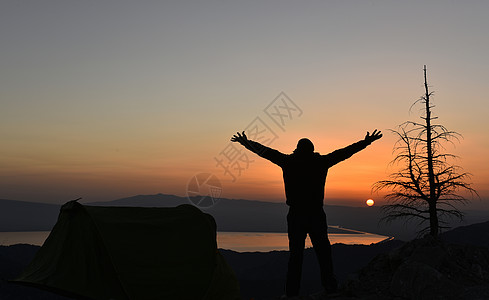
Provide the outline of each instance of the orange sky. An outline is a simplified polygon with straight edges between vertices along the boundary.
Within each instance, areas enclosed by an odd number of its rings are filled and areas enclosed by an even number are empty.
[[[362,205],[370,197],[382,203],[369,189],[375,181],[385,179],[392,170],[387,168],[395,138],[386,131],[409,119],[416,120],[420,111],[409,107],[423,92],[422,66],[427,63],[429,82],[434,92],[434,112],[448,129],[460,132],[464,137],[460,144],[446,148],[463,159],[456,162],[473,175],[473,182],[483,199],[475,201],[475,207],[488,207],[489,191],[489,140],[487,135],[489,108],[487,104],[489,70],[488,3],[475,2],[470,5],[440,1],[393,3],[372,0],[367,3],[321,2],[304,5],[293,1],[245,2],[222,5],[207,0],[191,4],[142,2],[137,4],[106,1],[92,5],[83,2],[59,5],[32,1],[19,5],[9,2],[0,4],[0,35],[2,42],[0,81],[0,198],[58,203],[80,197],[87,201],[109,200],[140,194],[163,193],[185,195],[188,179],[201,172],[211,172],[221,179],[224,197],[284,201],[280,169],[258,158],[233,182],[216,164],[215,159],[228,144],[231,135],[246,128],[258,116],[274,131],[277,137],[272,146],[288,154],[293,150],[298,139],[308,137],[316,144],[316,150],[324,154],[363,138],[367,130],[381,129],[385,137],[351,159],[331,169],[327,180],[326,197],[334,204]],[[266,115],[265,108],[283,91],[302,112],[280,127]]]

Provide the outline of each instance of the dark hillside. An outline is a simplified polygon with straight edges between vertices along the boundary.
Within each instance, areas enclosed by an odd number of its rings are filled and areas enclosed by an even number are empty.
[[[463,244],[467,244],[486,247],[489,247],[489,221],[486,222],[474,224],[466,226],[462,226],[449,231],[445,233],[441,234],[441,238],[446,241],[452,243]]]

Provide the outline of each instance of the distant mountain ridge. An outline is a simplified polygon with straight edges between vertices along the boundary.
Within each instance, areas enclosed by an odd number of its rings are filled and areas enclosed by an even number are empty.
[[[486,222],[473,224],[466,226],[461,226],[441,234],[441,239],[451,243],[462,244],[469,244],[478,246],[489,247],[489,221]]]
[[[0,199],[0,231],[42,231],[51,230],[57,219],[59,212],[60,205],[52,204],[30,202]]]
[[[277,203],[239,199],[229,199],[223,198],[214,206],[203,210],[216,218],[219,231],[286,232],[286,215],[289,207],[284,203]],[[378,222],[381,216],[380,207],[354,207],[326,205],[325,209],[329,225],[337,225],[352,229],[389,236],[393,236],[397,239],[409,240],[415,237],[416,228],[405,226],[400,222],[387,225]],[[41,203],[7,200],[0,200],[0,231],[50,231],[56,222],[59,211],[61,205]],[[167,207],[190,203],[189,199],[175,195],[157,194],[155,195],[140,195],[104,202],[82,203],[86,205],[113,206]],[[469,224],[489,220],[488,216],[480,214],[468,220]]]
[[[168,207],[177,206],[183,204],[190,204],[189,200],[187,198],[169,194],[160,194],[148,195],[139,195],[108,201],[82,203],[86,205],[109,206],[127,206],[150,207]]]

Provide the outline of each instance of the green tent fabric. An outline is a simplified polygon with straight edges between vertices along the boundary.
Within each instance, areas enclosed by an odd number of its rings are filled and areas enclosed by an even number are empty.
[[[115,207],[84,206],[75,201],[71,201],[62,206],[57,222],[51,233],[30,264],[16,281],[17,282],[91,299],[179,299],[228,300],[239,299],[239,287],[234,273],[217,250],[216,235],[216,225],[213,218],[191,205],[182,205],[171,208]]]

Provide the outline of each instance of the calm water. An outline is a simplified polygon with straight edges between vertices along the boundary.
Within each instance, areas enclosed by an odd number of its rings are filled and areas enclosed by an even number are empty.
[[[286,233],[272,233],[250,232],[218,232],[218,247],[222,249],[228,249],[240,252],[252,252],[256,251],[265,252],[276,250],[288,250],[288,239]],[[50,232],[48,231],[37,231],[35,232],[0,232],[0,245],[10,245],[22,243],[37,245],[42,245]],[[368,233],[345,229],[352,232],[351,234],[339,234],[335,233],[329,234],[329,238],[332,244],[336,243],[353,244],[361,244],[368,245],[372,243],[376,243],[390,238],[389,237]],[[309,238],[306,239],[306,247],[312,247]]]

